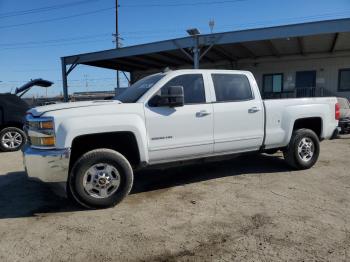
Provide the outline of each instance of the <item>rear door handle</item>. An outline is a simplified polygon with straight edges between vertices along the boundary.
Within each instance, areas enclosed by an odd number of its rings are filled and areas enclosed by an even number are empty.
[[[196,113],[197,118],[198,117],[203,117],[211,114],[211,113],[205,110],[202,110]]]
[[[260,111],[260,109],[256,107],[251,107],[253,108],[248,109],[248,113],[255,113]]]

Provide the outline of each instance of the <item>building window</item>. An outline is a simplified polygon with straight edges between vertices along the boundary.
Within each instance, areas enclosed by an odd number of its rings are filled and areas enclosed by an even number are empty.
[[[341,69],[340,71],[339,69],[338,84],[338,91],[350,91],[350,69]]]
[[[281,93],[283,90],[283,74],[281,73],[277,73],[279,74],[267,74],[263,75],[263,89],[264,93]]]

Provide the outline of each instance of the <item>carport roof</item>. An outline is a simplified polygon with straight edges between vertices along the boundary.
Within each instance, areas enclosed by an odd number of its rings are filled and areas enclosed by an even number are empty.
[[[342,19],[303,23],[271,27],[201,35],[197,36],[202,55],[201,61],[204,63],[213,63],[224,60],[231,61],[235,61],[247,58],[256,58],[272,56],[277,57],[302,54],[303,55],[315,53],[331,53],[339,51],[350,51],[350,18]],[[154,69],[161,69],[168,66],[173,67],[179,67],[193,64],[193,58],[188,54],[195,45],[195,39],[190,36],[181,38],[162,41],[126,47],[117,49],[113,49],[64,57],[61,58],[64,65],[75,64],[81,64],[130,72]]]

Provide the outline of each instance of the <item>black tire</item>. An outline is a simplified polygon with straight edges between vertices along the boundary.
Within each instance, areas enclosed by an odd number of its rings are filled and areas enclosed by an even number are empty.
[[[287,163],[293,168],[298,170],[302,170],[311,168],[317,161],[320,153],[320,148],[319,139],[315,132],[309,129],[300,129],[293,132],[290,142],[287,148],[283,151],[284,157]],[[313,147],[313,154],[311,158],[306,161],[305,159],[303,160],[298,151],[299,146],[304,138],[312,141]]]
[[[71,196],[78,204],[91,209],[112,207],[122,201],[129,193],[133,184],[133,171],[131,166],[127,159],[121,154],[113,150],[107,149],[96,149],[86,153],[75,162],[70,174],[68,182],[68,191]],[[115,192],[108,197],[100,198],[95,197],[88,193],[84,186],[84,177],[87,171],[92,167],[101,163],[114,167],[118,171],[120,183]]]
[[[0,132],[0,151],[7,152],[19,151],[26,142],[26,136],[24,132],[20,129],[16,127],[9,127],[2,129]],[[16,135],[17,138],[20,138],[20,144],[18,139],[14,142],[17,144],[12,144],[6,141],[9,139],[8,134],[11,134],[11,136]]]

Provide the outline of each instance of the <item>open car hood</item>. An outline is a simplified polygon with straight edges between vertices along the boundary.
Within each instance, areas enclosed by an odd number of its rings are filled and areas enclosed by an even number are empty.
[[[17,95],[20,97],[24,95],[27,91],[29,91],[31,87],[35,86],[46,87],[46,88],[51,86],[52,84],[53,86],[53,82],[39,78],[40,79],[36,79],[32,80],[18,88],[16,88],[15,93]]]

